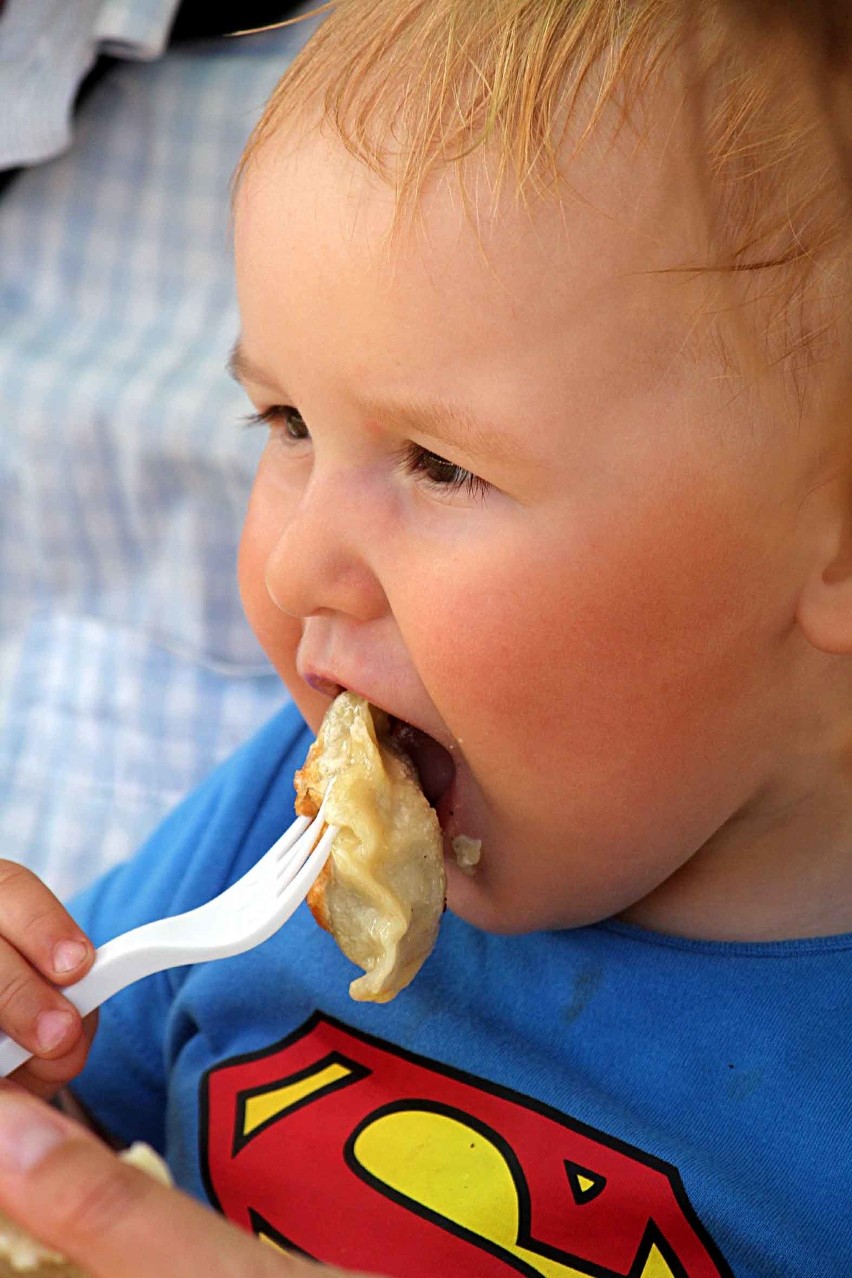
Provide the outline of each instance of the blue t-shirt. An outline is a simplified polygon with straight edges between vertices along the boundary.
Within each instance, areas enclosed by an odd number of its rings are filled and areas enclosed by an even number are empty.
[[[180,1184],[274,1245],[351,1268],[406,1278],[495,1278],[518,1274],[565,1278],[783,1278],[843,1278],[852,1273],[852,1086],[849,1066],[852,936],[781,943],[694,943],[611,922],[571,931],[515,936],[489,936],[446,914],[435,951],[411,986],[386,1005],[355,1004],[346,991],[356,972],[303,906],[276,936],[242,957],[166,972],[136,984],[105,1005],[90,1061],[74,1088],[95,1118],[123,1140],[144,1139],[166,1154]],[[146,920],[195,907],[223,890],[269,847],[292,817],[292,778],[312,738],[294,709],[288,706],[177,810],[135,857],[79,897],[73,912],[97,943]]]

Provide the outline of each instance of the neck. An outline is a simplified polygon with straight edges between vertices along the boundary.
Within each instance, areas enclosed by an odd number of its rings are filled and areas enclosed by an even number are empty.
[[[852,750],[848,744],[825,759],[799,768],[796,780],[768,785],[714,834],[677,873],[620,916],[626,920],[653,930],[702,939],[760,941],[825,936],[852,931]]]

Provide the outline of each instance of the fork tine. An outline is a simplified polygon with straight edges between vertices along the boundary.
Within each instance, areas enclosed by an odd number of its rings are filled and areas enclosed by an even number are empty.
[[[288,903],[290,908],[283,917],[282,922],[293,912],[306,896],[310,888],[321,872],[328,858],[333,840],[337,832],[337,827],[332,825],[327,827],[320,840],[299,869],[285,881],[279,883],[276,893],[278,899]]]
[[[326,796],[324,797],[316,816],[312,818],[305,817],[299,818],[304,824],[291,848],[287,847],[284,840],[278,840],[283,845],[275,869],[276,880],[290,879],[313,849],[325,819]],[[273,854],[279,845],[275,844],[272,850]],[[292,825],[288,833],[294,829]]]
[[[272,846],[265,855],[271,859],[284,856],[290,849],[296,845],[301,837],[311,824],[312,818],[299,815]]]

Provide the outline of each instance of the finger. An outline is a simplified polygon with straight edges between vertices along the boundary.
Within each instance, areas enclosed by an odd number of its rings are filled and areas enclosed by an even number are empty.
[[[181,1193],[163,1187],[139,1171],[123,1164],[89,1133],[35,1099],[12,1089],[0,1089],[0,1208],[48,1246],[62,1252],[96,1278],[184,1278],[188,1274],[203,1274],[208,1278],[331,1278],[341,1272],[325,1269],[279,1254]]]
[[[94,1011],[83,1020],[82,1033],[70,1049],[59,1056],[48,1058],[33,1057],[10,1076],[13,1081],[35,1095],[49,1101],[66,1085],[81,1073],[87,1059],[90,1046],[97,1028],[98,1012]]]
[[[14,862],[0,860],[0,935],[49,981],[55,984],[67,985],[78,980],[90,968],[94,955],[94,947],[49,888],[27,868]]]
[[[80,1014],[51,983],[47,981],[5,939],[0,939],[0,1029],[37,1056],[55,1059],[71,1051],[82,1037],[82,1026]]]

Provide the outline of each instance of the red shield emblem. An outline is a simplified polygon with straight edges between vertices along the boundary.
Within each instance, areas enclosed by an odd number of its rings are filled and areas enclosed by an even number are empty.
[[[732,1273],[695,1214],[674,1168],[521,1095],[434,1063],[315,1013],[301,1029],[270,1050],[229,1061],[208,1072],[203,1089],[202,1160],[211,1199],[228,1217],[272,1243],[341,1266],[410,1278],[462,1273],[468,1278],[504,1278],[519,1274],[564,1278],[724,1278]]]

